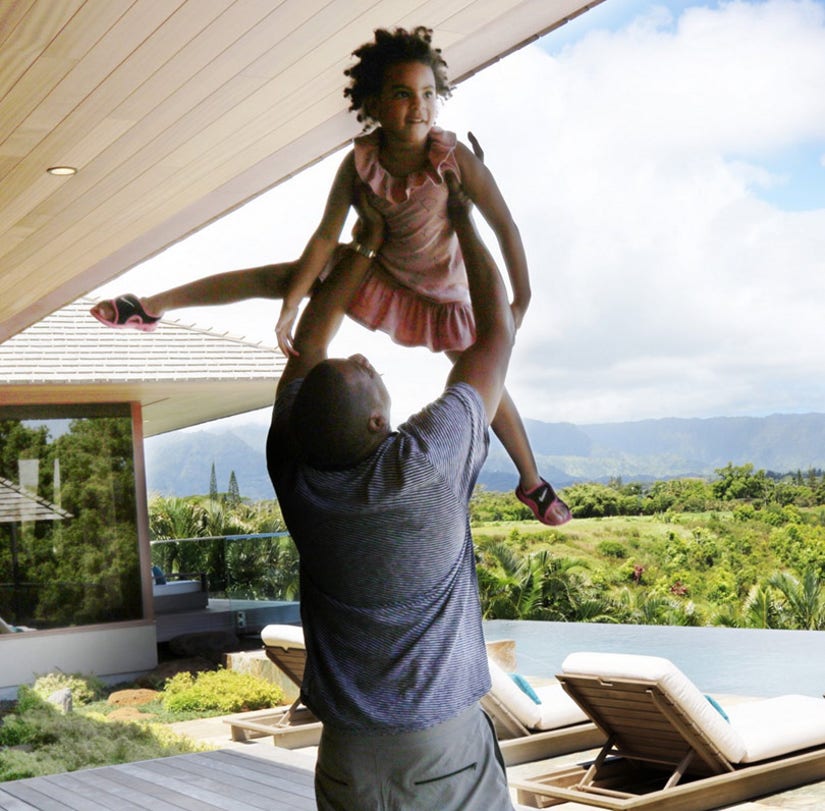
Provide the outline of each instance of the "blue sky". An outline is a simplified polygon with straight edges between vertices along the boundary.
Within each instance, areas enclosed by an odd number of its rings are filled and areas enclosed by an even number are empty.
[[[483,142],[488,162],[522,231],[531,271],[533,299],[516,345],[507,384],[525,417],[582,424],[675,416],[698,417],[825,411],[823,364],[825,280],[825,2],[798,0],[704,3],[607,0],[597,8],[462,83],[440,113],[439,123],[464,138],[471,128]],[[333,174],[343,154],[337,154],[106,286],[106,295],[129,290],[142,295],[208,273],[297,257],[318,220]],[[361,350],[384,374],[393,397],[396,422],[439,393],[447,372],[447,361],[424,350],[400,349],[384,337],[348,324],[332,349],[339,355]],[[277,307],[257,302],[174,314],[184,322],[216,327],[272,344]]]

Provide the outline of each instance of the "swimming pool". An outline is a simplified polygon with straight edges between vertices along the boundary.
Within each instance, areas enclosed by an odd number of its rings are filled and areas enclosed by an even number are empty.
[[[484,623],[485,638],[489,641],[515,639],[519,673],[553,678],[567,654],[576,651],[618,652],[661,656],[671,660],[705,692],[760,696],[771,696],[792,693],[822,696],[825,691],[825,632],[742,629],[706,627],[654,626],[491,620]]]

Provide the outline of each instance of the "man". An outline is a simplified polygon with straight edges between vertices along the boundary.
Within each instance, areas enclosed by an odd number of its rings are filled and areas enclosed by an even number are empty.
[[[462,353],[450,372],[444,394],[393,432],[389,425],[390,397],[380,377],[363,355],[327,360],[327,347],[383,236],[383,223],[375,212],[363,211],[364,229],[348,255],[349,267],[337,270],[312,297],[295,335],[299,354],[290,357],[280,381],[267,448],[268,467],[288,527],[301,555],[301,609],[307,652],[302,700],[324,723],[316,768],[316,793],[318,809],[344,811],[510,811],[512,806],[494,730],[477,703],[490,687],[468,514],[469,499],[488,448],[488,426],[499,405],[514,337],[513,321],[501,277],[475,231],[467,200],[451,177],[451,216],[465,257],[476,324],[477,342]]]

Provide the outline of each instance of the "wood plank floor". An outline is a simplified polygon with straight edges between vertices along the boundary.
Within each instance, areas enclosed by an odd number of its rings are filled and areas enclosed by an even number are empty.
[[[313,777],[311,771],[229,750],[212,751],[0,783],[0,808],[4,811],[163,811],[249,811],[254,808],[269,811],[315,811]]]

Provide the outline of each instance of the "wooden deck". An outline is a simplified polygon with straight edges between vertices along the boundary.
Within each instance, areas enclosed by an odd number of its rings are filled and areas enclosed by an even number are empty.
[[[271,811],[316,811],[312,771],[234,751],[219,750],[85,770],[0,783],[0,809],[8,811],[133,811],[148,809],[152,811],[209,811],[216,808],[225,811],[248,811],[253,808]]]

